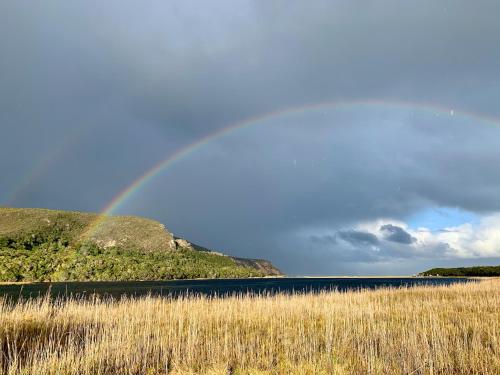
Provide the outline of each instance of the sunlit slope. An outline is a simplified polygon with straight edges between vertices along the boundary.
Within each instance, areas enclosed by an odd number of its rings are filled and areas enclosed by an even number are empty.
[[[59,242],[70,245],[76,245],[80,243],[90,243],[102,248],[107,248],[115,246],[128,249],[149,251],[154,250],[172,250],[176,248],[172,234],[167,231],[163,225],[156,221],[140,217],[126,216],[111,216],[104,219],[93,213],[76,212],[44,209],[20,208],[0,208],[0,236],[9,238],[10,240],[22,243],[28,246],[51,242]]]
[[[96,214],[43,209],[17,208],[0,208],[0,281],[108,280],[120,280],[161,279],[208,277],[247,277],[280,274],[274,266],[262,267],[263,261],[248,260],[244,263],[222,254],[208,251],[199,251],[187,241],[175,238],[160,222],[144,218],[129,216],[111,216],[103,218]]]

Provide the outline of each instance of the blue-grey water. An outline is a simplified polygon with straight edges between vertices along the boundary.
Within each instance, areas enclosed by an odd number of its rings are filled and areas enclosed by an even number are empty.
[[[290,293],[311,293],[332,290],[344,291],[362,289],[376,289],[382,287],[409,287],[419,285],[448,285],[454,283],[470,282],[472,279],[458,278],[427,278],[410,277],[406,278],[275,278],[253,279],[230,279],[153,281],[86,282],[64,282],[0,285],[0,295],[10,299],[29,298],[45,296],[49,293],[53,297],[80,297],[90,296],[94,294],[113,297],[154,295],[159,296],[170,296],[174,297],[187,294],[198,294],[212,296],[216,295],[223,296],[246,293],[261,294]]]

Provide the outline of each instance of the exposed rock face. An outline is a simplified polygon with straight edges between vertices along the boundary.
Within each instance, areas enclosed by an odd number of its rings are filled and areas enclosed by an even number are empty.
[[[115,247],[117,243],[116,240],[109,240],[108,242],[104,243],[103,247],[104,249],[108,248]]]
[[[184,239],[178,238],[174,240],[176,248],[178,249],[185,248],[192,248],[191,244],[187,241]]]

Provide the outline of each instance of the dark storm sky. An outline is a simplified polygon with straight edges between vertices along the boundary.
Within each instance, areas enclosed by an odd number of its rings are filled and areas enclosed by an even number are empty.
[[[270,259],[286,272],[296,274],[408,274],[433,265],[500,264],[500,114],[500,4],[496,1],[309,1],[4,1],[0,3],[0,173],[0,205],[98,211],[123,189],[162,159],[221,129],[244,120],[288,108],[307,108],[272,116],[209,142],[165,170],[116,209],[116,213],[144,215],[160,220],[174,233],[206,246],[237,255]],[[317,102],[353,102],[344,106],[307,107]]]

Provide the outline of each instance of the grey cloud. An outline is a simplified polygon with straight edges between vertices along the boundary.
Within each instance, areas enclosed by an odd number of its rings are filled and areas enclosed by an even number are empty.
[[[324,235],[320,236],[316,235],[311,235],[309,238],[312,243],[324,244],[328,244],[333,245],[337,244],[337,236],[335,235]]]
[[[384,238],[389,241],[404,244],[412,244],[418,240],[412,236],[401,227],[390,224],[385,224],[380,227],[380,231],[384,232]]]
[[[343,240],[355,246],[368,246],[366,245],[373,246],[378,245],[379,242],[377,237],[372,233],[354,230],[343,230],[338,232],[337,232],[339,237]]]
[[[441,261],[445,259],[455,261],[454,256],[454,252],[450,245],[443,242],[430,245],[423,247],[408,247],[408,245],[414,241],[413,237],[402,239],[398,237],[394,239],[385,237],[381,240],[373,233],[352,229],[343,229],[335,232],[335,235],[327,234],[321,235],[317,234],[309,236],[308,247],[311,251],[311,257],[315,254],[323,259],[327,259],[330,257],[337,263],[354,263],[358,262],[368,264],[372,264],[372,267],[377,268],[392,262],[397,263],[405,262],[412,263],[420,263],[424,260],[432,259],[436,261]],[[386,231],[391,231],[403,237],[399,229],[403,228],[388,224]],[[298,238],[296,240],[299,244],[302,240]]]
[[[311,235],[308,237],[312,244],[317,244],[320,246],[324,246],[328,247],[340,245],[344,243],[354,246],[367,246],[371,247],[379,245],[380,242],[377,236],[372,233],[353,229],[342,229],[336,231],[332,234],[316,235],[318,234]],[[339,244],[339,240],[344,241]]]

